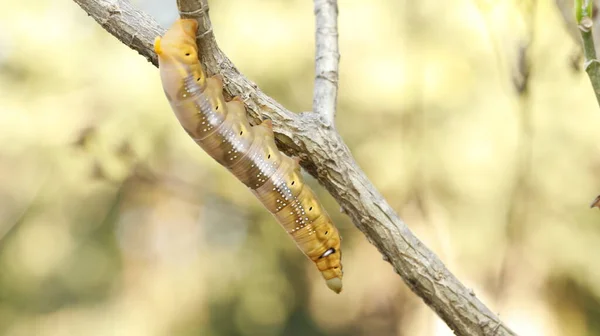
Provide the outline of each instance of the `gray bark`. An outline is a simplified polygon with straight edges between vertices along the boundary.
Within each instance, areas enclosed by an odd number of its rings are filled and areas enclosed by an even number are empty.
[[[336,109],[337,91],[338,87],[339,73],[338,69],[340,56],[339,51],[338,40],[337,19],[338,9],[337,0],[314,0],[314,10],[316,22],[315,38],[316,44],[315,69],[315,79],[313,99],[313,112],[321,114],[333,125]]]

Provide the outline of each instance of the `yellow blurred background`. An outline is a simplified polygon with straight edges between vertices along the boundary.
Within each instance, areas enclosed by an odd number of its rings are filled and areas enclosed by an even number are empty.
[[[345,277],[344,293],[337,295],[328,290],[317,271],[247,189],[208,157],[181,129],[163,96],[157,69],[106,32],[72,1],[4,1],[0,9],[0,335],[269,335],[452,335],[442,321],[406,286],[315,180],[309,179],[343,234]],[[501,319],[521,335],[600,335],[600,213],[588,205],[600,191],[600,113],[586,74],[572,65],[577,46],[552,0],[494,0],[339,0],[340,84],[337,127],[363,169],[409,226]],[[314,61],[314,24],[312,0],[231,0],[210,2],[215,34],[221,47],[243,73],[293,112],[311,110]],[[139,0],[134,3],[153,15],[166,28],[176,19],[175,1]]]

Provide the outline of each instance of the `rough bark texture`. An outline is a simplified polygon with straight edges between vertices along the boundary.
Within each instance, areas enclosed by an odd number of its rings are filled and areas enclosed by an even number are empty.
[[[316,24],[315,36],[316,44],[315,69],[315,79],[313,99],[313,112],[321,114],[330,122],[334,122],[336,107],[339,73],[338,69],[340,56],[339,52],[338,39],[337,19],[338,9],[337,0],[314,0],[314,9]]]
[[[457,335],[516,335],[475,296],[474,292],[463,285],[458,280],[430,250],[419,241],[383,198],[361,170],[332,124],[321,114],[310,112],[296,114],[288,110],[259,90],[256,85],[243,76],[217,46],[208,15],[208,7],[205,0],[177,0],[182,16],[196,18],[200,24],[200,34],[198,40],[201,52],[200,59],[209,74],[219,73],[223,76],[227,93],[241,96],[246,104],[251,118],[258,118],[263,115],[272,119],[279,147],[286,153],[300,157],[304,168],[324,185],[341,206],[342,210],[377,248],[410,288],[418,295],[438,314]],[[156,65],[156,57],[152,48],[154,37],[165,32],[151,17],[133,8],[127,1],[87,0],[73,0],[108,31],[128,46],[136,50]]]

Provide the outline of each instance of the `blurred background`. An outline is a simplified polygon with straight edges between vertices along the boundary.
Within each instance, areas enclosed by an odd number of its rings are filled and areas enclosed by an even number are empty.
[[[442,321],[406,286],[318,183],[309,179],[342,233],[345,265],[344,293],[337,295],[327,289],[318,272],[247,189],[207,156],[181,129],[164,98],[156,68],[107,33],[72,1],[5,1],[0,12],[0,335],[241,335],[452,335]],[[557,3],[571,7],[568,0],[421,0],[339,0],[341,64],[337,126],[362,168],[414,232],[506,323],[522,335],[600,335],[600,212],[588,206],[600,191],[600,112],[587,77],[582,70],[577,30],[562,15]],[[230,0],[210,2],[215,34],[221,47],[246,76],[293,112],[311,110],[314,51],[313,1],[287,0]],[[175,1],[139,0],[134,3],[151,14],[166,28],[177,18]]]

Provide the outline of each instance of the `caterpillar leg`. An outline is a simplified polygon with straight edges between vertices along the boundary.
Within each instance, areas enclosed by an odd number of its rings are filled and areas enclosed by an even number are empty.
[[[273,125],[271,120],[269,119],[264,119],[257,127],[263,128],[265,136],[269,139],[273,139],[273,146],[274,144],[274,138]]]
[[[211,75],[210,79],[217,83],[221,90],[223,89],[223,76],[219,74],[216,74],[212,76]]]
[[[272,131],[273,129],[273,127],[272,120],[267,118],[268,119],[263,119],[262,123],[260,124],[263,125],[268,128],[268,129]]]
[[[295,156],[293,157],[292,158],[295,163],[297,169],[298,168],[299,170],[300,166],[300,164],[301,160],[300,157]]]
[[[205,94],[207,95],[212,106],[215,110],[226,114],[224,107],[225,103],[224,99],[221,93],[222,91],[222,83],[220,79],[214,76],[206,79],[206,85]]]
[[[241,100],[232,99],[232,100],[226,103],[227,107],[229,113],[233,113],[235,115],[240,119],[246,120],[245,115],[246,113],[245,108]]]

